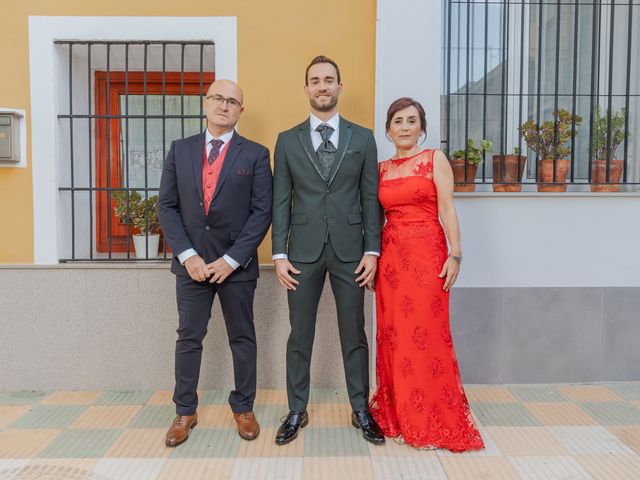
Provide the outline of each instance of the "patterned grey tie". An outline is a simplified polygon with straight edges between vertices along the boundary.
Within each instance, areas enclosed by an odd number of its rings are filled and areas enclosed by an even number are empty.
[[[212,146],[211,150],[208,156],[208,161],[209,165],[212,165],[219,155],[220,153],[220,147],[222,146],[223,142],[222,140],[218,139],[213,139],[209,142]]]
[[[322,175],[325,180],[328,180],[336,155],[337,149],[329,139],[334,131],[334,128],[327,124],[325,123],[319,125],[316,129],[320,134],[323,141],[317,149],[316,154],[317,154]]]

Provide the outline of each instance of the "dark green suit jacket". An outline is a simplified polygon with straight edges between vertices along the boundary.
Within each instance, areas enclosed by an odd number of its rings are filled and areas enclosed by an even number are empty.
[[[333,249],[342,262],[358,262],[365,251],[380,251],[382,218],[378,194],[378,175],[377,152],[374,138],[370,130],[340,118],[339,137],[336,156],[328,182],[321,175],[316,154],[312,146],[309,120],[279,135],[274,152],[274,170],[272,244],[274,254],[286,253],[291,261],[309,263],[316,261],[320,256],[325,242],[330,238]]]

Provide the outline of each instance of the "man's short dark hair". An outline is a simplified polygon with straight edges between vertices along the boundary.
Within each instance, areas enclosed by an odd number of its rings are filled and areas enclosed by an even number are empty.
[[[310,63],[307,67],[305,73],[305,85],[308,85],[308,75],[309,69],[313,66],[317,64],[323,63],[327,63],[331,65],[335,68],[337,76],[337,82],[340,83],[341,81],[341,77],[339,68],[336,62],[329,58],[325,56],[320,55],[315,57]]]

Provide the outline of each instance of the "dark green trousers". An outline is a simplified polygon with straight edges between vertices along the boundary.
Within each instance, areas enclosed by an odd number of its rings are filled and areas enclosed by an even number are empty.
[[[342,262],[337,258],[329,240],[325,245],[320,257],[316,262],[310,263],[291,262],[301,273],[294,277],[300,282],[295,291],[288,291],[289,315],[291,330],[287,345],[286,361],[288,402],[290,410],[301,412],[306,410],[309,398],[310,380],[310,367],[318,305],[328,271],[337,310],[339,334],[348,392],[353,411],[367,410],[369,394],[369,358],[368,345],[364,327],[364,288],[358,286],[355,280],[357,276],[354,272],[359,262]]]

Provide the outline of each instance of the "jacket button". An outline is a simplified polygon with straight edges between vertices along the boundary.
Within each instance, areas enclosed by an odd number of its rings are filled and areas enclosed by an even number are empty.
[[[329,189],[327,189],[326,192],[328,194],[330,194],[331,193]]]
[[[207,231],[210,230],[210,226],[205,226],[205,230]]]
[[[203,202],[200,202],[200,206],[203,206]]]

